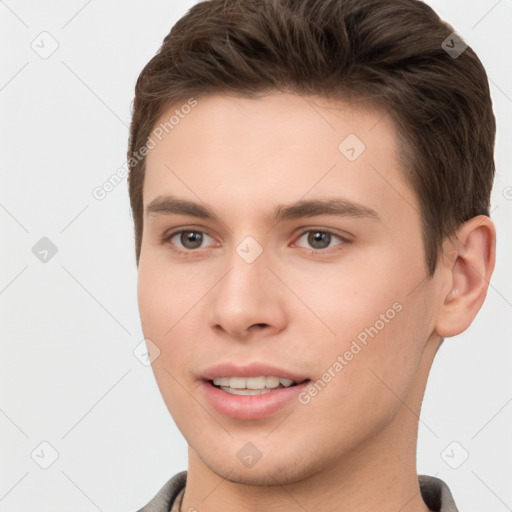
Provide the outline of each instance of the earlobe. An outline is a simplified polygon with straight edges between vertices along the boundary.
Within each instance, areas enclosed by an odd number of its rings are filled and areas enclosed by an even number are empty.
[[[486,295],[495,263],[495,251],[496,237],[494,224],[489,217],[481,215],[473,218],[463,224],[452,239],[445,242],[443,264],[443,272],[446,277],[446,282],[436,324],[436,331],[442,338],[454,336],[466,330],[472,322],[482,305]]]

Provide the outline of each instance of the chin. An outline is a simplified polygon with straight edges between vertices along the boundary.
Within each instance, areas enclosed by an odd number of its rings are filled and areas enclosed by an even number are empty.
[[[297,483],[310,477],[321,470],[322,460],[306,450],[289,446],[289,454],[277,448],[268,455],[262,454],[259,460],[249,467],[245,466],[231,449],[224,449],[210,453],[200,452],[194,449],[197,456],[210,471],[222,478],[234,483],[247,485],[264,486],[283,485]],[[233,456],[225,456],[233,452]]]
[[[285,485],[298,482],[309,476],[310,469],[303,467],[298,467],[291,465],[287,467],[283,467],[282,462],[275,464],[266,463],[261,460],[258,463],[259,467],[246,468],[242,468],[238,465],[235,467],[227,465],[224,460],[217,463],[212,463],[202,459],[211,471],[223,478],[231,482],[244,485],[263,486]]]

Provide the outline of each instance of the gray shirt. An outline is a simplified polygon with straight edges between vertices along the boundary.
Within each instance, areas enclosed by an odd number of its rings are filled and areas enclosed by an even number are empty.
[[[150,502],[137,512],[178,512],[185,488],[187,475],[187,471],[182,471],[169,479]],[[421,494],[424,501],[431,511],[438,512],[458,512],[457,508],[447,484],[438,478],[425,475],[418,475]]]

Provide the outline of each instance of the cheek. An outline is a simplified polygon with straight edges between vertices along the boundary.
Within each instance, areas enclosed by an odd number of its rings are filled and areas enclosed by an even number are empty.
[[[378,322],[379,331],[382,329],[380,317],[385,314],[386,327],[396,315],[396,307],[392,306],[403,297],[401,282],[397,284],[396,271],[383,263],[382,253],[372,260],[369,256],[364,262],[359,258],[345,258],[337,265],[317,265],[315,268],[293,274],[293,269],[284,274],[284,281],[293,283],[293,291],[308,308],[302,319],[303,327],[307,332],[321,328],[320,319],[331,331],[324,330],[324,341],[341,348],[336,338],[342,342],[351,340],[366,329]]]
[[[325,417],[324,427],[330,434],[333,440],[344,445],[375,434],[388,425],[399,412],[413,383],[421,361],[423,337],[414,327],[414,321],[419,313],[407,302],[400,311],[394,309],[387,315],[388,323],[378,318],[370,317],[365,327],[361,329],[354,325],[346,328],[359,332],[354,336],[341,334],[335,342],[324,345],[321,364],[316,364],[316,373],[314,381],[316,392],[304,407],[306,423],[313,429],[317,418]],[[376,311],[386,313],[387,309],[376,308]],[[343,321],[338,324],[341,333]],[[365,316],[361,312],[360,319]]]
[[[189,370],[194,357],[194,346],[190,341],[197,338],[197,333],[191,332],[189,328],[187,312],[192,308],[191,297],[194,293],[187,289],[186,284],[180,282],[161,271],[161,267],[144,264],[139,266],[137,293],[140,317],[144,337],[151,340],[159,349],[159,355],[152,363],[152,371],[167,409],[180,429],[186,428],[187,432],[193,431],[196,423],[187,421],[189,411],[190,393],[194,393],[194,389],[190,387]]]
[[[161,336],[164,330],[162,323],[162,312],[166,309],[167,305],[168,297],[162,293],[163,291],[157,284],[153,274],[143,267],[139,267],[137,290],[137,296],[139,312],[143,331],[146,338],[155,340]]]
[[[345,339],[353,339],[358,336],[363,339],[372,339],[372,333],[381,338],[394,337],[398,344],[408,326],[401,326],[407,318],[422,317],[421,307],[425,304],[416,304],[419,295],[411,293],[425,279],[425,269],[419,253],[416,258],[407,258],[404,248],[389,244],[366,251],[362,254],[356,253],[353,258],[344,260],[343,265],[326,275],[322,293],[316,293],[314,299],[319,311],[323,311],[327,322],[338,335]]]
[[[205,293],[211,285],[208,279],[198,273],[194,273],[176,266],[171,270],[168,265],[162,265],[154,261],[150,263],[146,261],[139,267],[137,294],[139,311],[144,337],[152,340],[160,350],[160,356],[153,364],[156,376],[158,370],[166,370],[176,377],[180,376],[180,382],[188,379],[186,372],[190,370],[197,355],[197,345],[204,337],[204,315],[200,315],[200,310]]]
[[[176,293],[169,293],[168,284],[161,274],[148,265],[139,266],[137,294],[140,319],[144,338],[151,340],[158,348],[160,352],[158,357],[151,363],[155,377],[166,402],[173,389],[173,380],[171,376],[176,374],[177,363],[183,360],[184,355],[179,351],[187,345],[174,342],[173,336],[178,330],[180,314]]]
[[[175,325],[179,324],[181,318],[185,319],[185,315],[190,311],[200,298],[201,294],[200,284],[188,273],[177,267],[170,269],[168,264],[160,261],[156,258],[141,257],[138,273],[137,296],[140,316],[142,325],[145,335],[152,335],[160,338],[169,337]]]
[[[422,285],[418,286],[424,279],[423,268],[420,261],[404,272],[402,262],[390,254],[387,259],[383,256],[351,270],[332,274],[321,289],[302,287],[299,292],[304,294],[304,300],[315,311],[334,333],[320,338],[314,334],[309,321],[303,320],[304,331],[314,346],[309,353],[320,355],[316,360],[313,369],[315,376],[323,381],[329,380],[329,371],[337,376],[327,386],[333,390],[330,399],[354,406],[353,412],[357,413],[359,398],[372,406],[364,410],[369,413],[395,409],[393,405],[401,405],[394,393],[402,399],[406,396],[420,362],[424,346],[431,333],[430,317],[432,313],[428,290]]]

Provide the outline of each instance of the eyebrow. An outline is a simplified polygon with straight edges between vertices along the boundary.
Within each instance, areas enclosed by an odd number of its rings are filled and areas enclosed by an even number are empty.
[[[324,215],[364,218],[380,221],[380,217],[375,210],[356,202],[340,198],[329,198],[325,199],[301,200],[292,204],[282,204],[277,206],[269,218],[273,222]],[[146,215],[184,215],[221,221],[219,217],[207,207],[195,202],[166,195],[157,197],[149,203],[146,209]]]

